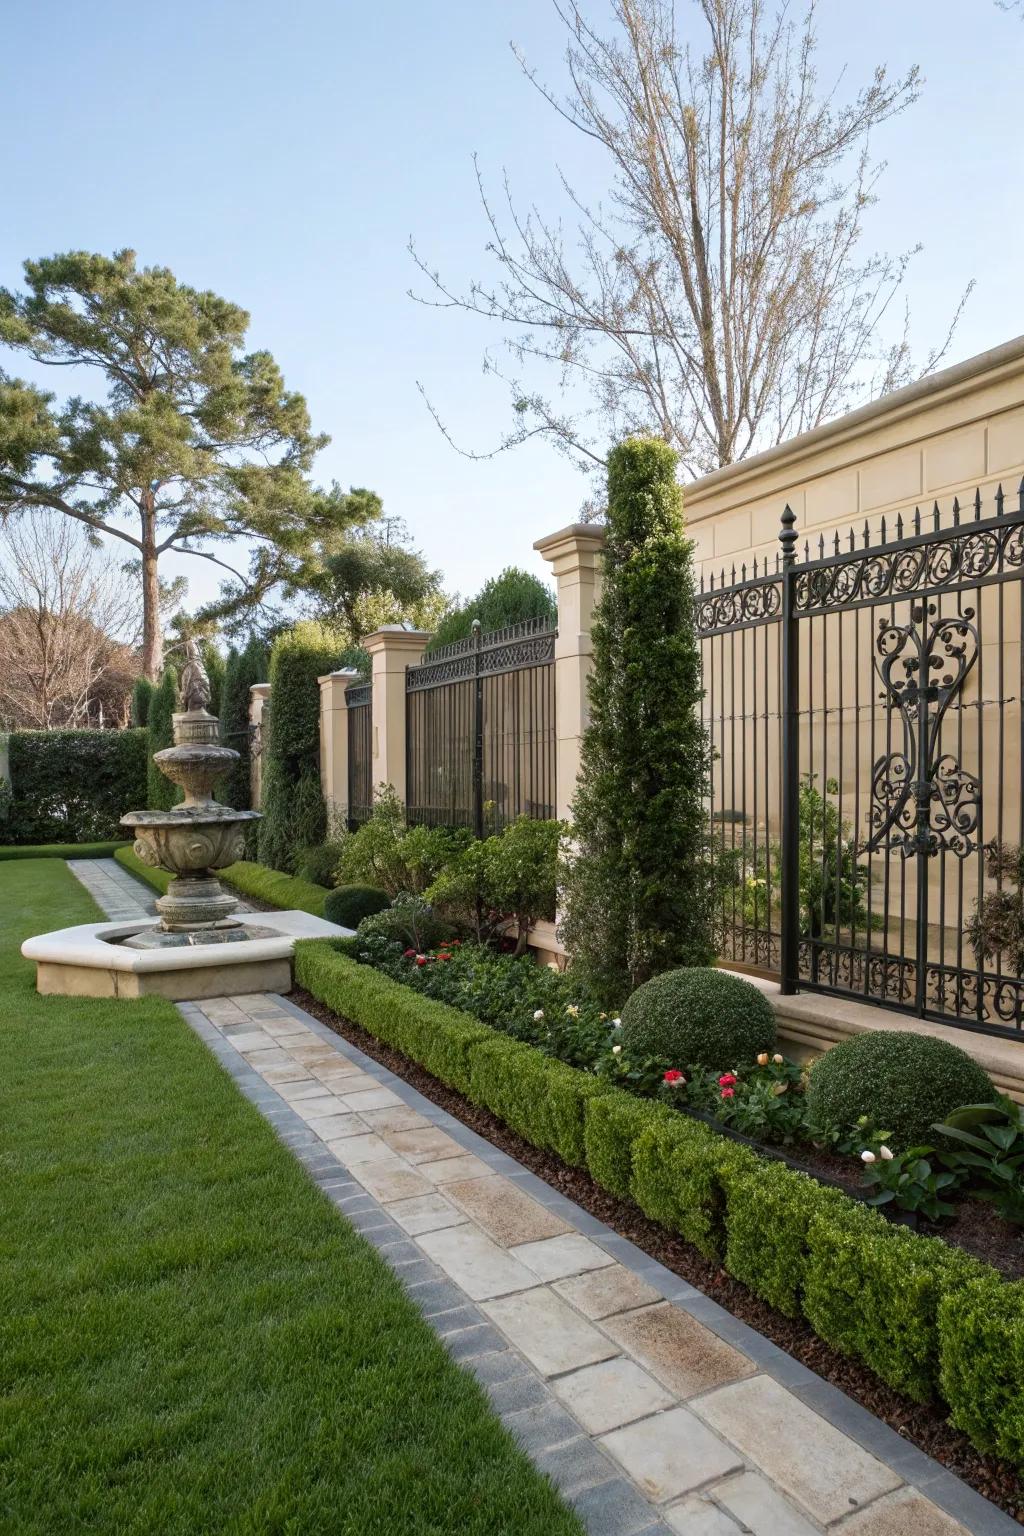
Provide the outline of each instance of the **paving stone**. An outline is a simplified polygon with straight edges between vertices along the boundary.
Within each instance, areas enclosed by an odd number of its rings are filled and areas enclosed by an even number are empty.
[[[541,1452],[580,1438],[579,1424],[557,1404],[548,1399],[534,1407],[501,1415],[501,1421],[528,1454],[532,1457]]]
[[[544,1288],[536,1288],[521,1294],[487,1302],[482,1308],[542,1374],[548,1376],[570,1371],[608,1358],[618,1353],[615,1345],[551,1291]],[[524,1266],[516,1265],[525,1274],[530,1274]]]
[[[607,1254],[588,1239],[577,1233],[571,1232],[564,1235],[518,1245],[509,1250],[546,1282],[557,1280],[586,1271],[608,1266],[613,1262]]]
[[[945,1513],[916,1489],[904,1488],[879,1500],[868,1508],[854,1515],[843,1523],[840,1529],[844,1536],[911,1536],[969,1536],[966,1527]]]
[[[739,1536],[741,1527],[704,1495],[694,1494],[663,1512],[668,1528],[682,1536]]]
[[[351,1092],[346,1088],[339,1094],[343,1102],[354,1111],[378,1109],[400,1105],[402,1101],[391,1089],[375,1087],[364,1091]]]
[[[362,1163],[376,1162],[389,1163],[395,1166],[402,1166],[401,1161],[393,1151],[378,1137],[372,1133],[344,1138],[344,1143],[338,1142],[339,1155],[348,1166],[354,1167]]]
[[[737,1478],[730,1478],[715,1486],[714,1496],[744,1528],[750,1530],[754,1536],[816,1536],[815,1528],[764,1478],[755,1472],[747,1471]],[[901,1536],[908,1535],[901,1527]],[[915,1536],[920,1536],[915,1527]]]
[[[367,1128],[359,1116],[353,1113],[340,1112],[324,1115],[310,1116],[302,1115],[312,1133],[325,1142],[357,1135],[366,1134]]]
[[[280,1018],[264,1016],[260,1016],[263,1028],[271,1035],[276,1038],[287,1038],[289,1048],[301,1038],[306,1036],[307,1032],[300,1023],[283,1014]]]
[[[558,1378],[552,1382],[552,1389],[591,1435],[599,1435],[671,1406],[675,1399],[634,1361],[619,1357],[597,1364]]]
[[[634,1487],[620,1477],[613,1481],[568,1497],[569,1501],[581,1520],[589,1536],[646,1536],[653,1531],[651,1506]]]
[[[548,1400],[548,1392],[544,1383],[532,1373],[527,1375],[518,1376],[488,1385],[486,1390],[493,1409],[498,1413],[506,1415],[536,1406]]]
[[[431,1318],[431,1326],[438,1335],[442,1337],[483,1324],[485,1321],[477,1306],[464,1301],[447,1311],[437,1314]],[[499,1338],[498,1342],[492,1345],[490,1350],[478,1350],[474,1353],[488,1353],[503,1347],[504,1341]],[[487,1322],[486,1326],[493,1332],[493,1326]]]
[[[471,1153],[458,1156],[433,1161],[420,1165],[424,1175],[436,1184],[442,1184],[476,1178],[488,1173],[487,1165]]]
[[[425,1117],[416,1111],[407,1107],[363,1111],[362,1116],[368,1125],[378,1134],[383,1136],[387,1132],[408,1130],[429,1127],[430,1123]]]
[[[552,1288],[588,1317],[596,1320],[621,1312],[638,1308],[661,1301],[660,1292],[619,1263],[612,1263],[607,1268],[557,1281]]]
[[[900,1477],[768,1376],[761,1375],[718,1389],[700,1400],[700,1416],[721,1433],[813,1518],[824,1525],[900,1485]]]
[[[500,1347],[502,1340],[497,1330],[490,1323],[482,1323],[471,1327],[453,1332],[443,1338],[444,1346],[455,1360],[461,1361],[471,1357],[491,1352]]]
[[[305,1068],[297,1064],[289,1067],[273,1068],[267,1069],[263,1075],[266,1082],[273,1085],[299,1083],[305,1079],[319,1090],[320,1085],[313,1080]]]
[[[538,1470],[550,1477],[564,1498],[610,1482],[617,1478],[617,1470],[613,1463],[583,1435],[559,1447],[535,1455],[533,1459]]]
[[[436,1263],[474,1300],[488,1299],[527,1289],[535,1284],[535,1276],[483,1233],[470,1224],[422,1233],[419,1238],[420,1247]]]
[[[259,1072],[269,1068],[287,1067],[293,1063],[287,1052],[275,1047],[268,1049],[257,1049],[250,1052],[242,1053],[247,1063]]]
[[[474,1358],[467,1363],[467,1367],[481,1384],[486,1387],[515,1378],[533,1378],[533,1374],[517,1352],[506,1347],[500,1350]]]
[[[289,1104],[293,1104],[297,1106],[307,1100],[316,1098],[326,1100],[333,1099],[334,1095],[326,1092],[323,1085],[309,1073],[304,1071],[302,1080],[288,1083],[282,1088],[281,1095]]]
[[[237,1050],[245,1054],[253,1051],[277,1048],[277,1043],[273,1037],[261,1030],[255,1030],[240,1025],[237,1031],[225,1030],[225,1036]]]
[[[430,1318],[458,1307],[463,1302],[463,1292],[450,1281],[442,1280],[414,1288],[410,1293],[410,1298],[425,1317]]]
[[[430,1193],[432,1186],[408,1165],[396,1165],[371,1163],[358,1165],[358,1181],[378,1200],[384,1204]]]
[[[378,1131],[391,1147],[410,1162],[416,1164],[461,1155],[458,1143],[445,1133],[427,1123],[422,1128]]]
[[[621,1347],[639,1360],[678,1397],[687,1398],[752,1374],[756,1368],[750,1360],[680,1308],[670,1303],[660,1304],[605,1319],[602,1326]]]
[[[645,1494],[657,1503],[665,1503],[739,1468],[742,1464],[736,1453],[713,1434],[687,1408],[677,1407],[667,1412],[615,1431],[603,1437],[600,1443],[616,1458]]]
[[[446,1186],[446,1193],[461,1206],[463,1210],[497,1242],[503,1246],[525,1243],[556,1236],[571,1230],[565,1221],[521,1190],[510,1180],[494,1174],[484,1177],[452,1181]]]
[[[438,1193],[395,1203],[389,1206],[389,1214],[412,1236],[466,1223],[465,1214]]]

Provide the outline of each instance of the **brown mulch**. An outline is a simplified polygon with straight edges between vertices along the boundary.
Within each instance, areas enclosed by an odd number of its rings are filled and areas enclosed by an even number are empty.
[[[820,1340],[805,1321],[785,1318],[715,1264],[650,1220],[631,1202],[620,1200],[599,1187],[585,1171],[568,1167],[554,1155],[531,1146],[489,1112],[473,1104],[355,1024],[336,1015],[304,990],[295,988],[291,1000],[413,1086],[425,1096],[637,1246],[869,1410],[1024,1526],[1024,1480],[1010,1464],[977,1453],[965,1436],[946,1422],[941,1406],[916,1404],[884,1384],[867,1367],[842,1355]]]

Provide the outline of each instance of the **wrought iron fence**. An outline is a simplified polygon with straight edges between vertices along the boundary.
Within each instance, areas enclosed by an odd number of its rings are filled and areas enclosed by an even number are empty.
[[[713,852],[720,872],[721,954],[731,963],[780,975],[784,988],[828,991],[989,1032],[1021,1031],[1024,1006],[1024,797],[1020,791],[1024,758],[1024,610],[1024,482],[1012,505],[998,489],[988,507],[978,492],[967,510],[958,505],[818,542],[798,553],[794,514],[784,513],[780,557],[702,587],[697,607],[705,680],[705,717],[714,750],[710,804]]]
[[[372,684],[349,685],[346,691],[348,746],[348,825],[353,829],[369,819],[372,810],[373,790],[372,763]]]
[[[470,826],[481,836],[502,828],[522,813],[542,820],[555,815],[555,743],[554,646],[557,632],[544,620],[534,620],[483,635],[477,627],[471,638],[437,650],[425,663],[406,669],[407,817],[410,823]]]

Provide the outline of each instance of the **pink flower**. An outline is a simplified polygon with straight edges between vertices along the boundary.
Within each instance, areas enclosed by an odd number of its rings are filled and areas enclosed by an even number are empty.
[[[722,1088],[731,1088],[739,1080],[734,1073],[725,1073],[719,1077],[718,1082]]]
[[[731,1087],[727,1086],[722,1089],[721,1095],[722,1099],[729,1099],[735,1096],[735,1090]]]
[[[415,951],[411,948],[407,948],[404,952],[404,958],[411,958],[415,955]]]
[[[685,1081],[682,1072],[676,1069],[670,1069],[664,1072],[663,1081],[671,1085]]]

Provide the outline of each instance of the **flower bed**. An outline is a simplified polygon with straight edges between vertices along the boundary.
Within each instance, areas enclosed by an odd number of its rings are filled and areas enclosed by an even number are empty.
[[[631,1198],[646,1215],[685,1239],[781,1312],[807,1319],[822,1339],[870,1366],[883,1381],[921,1402],[938,1397],[977,1447],[1024,1465],[1024,1284],[1005,1282],[992,1268],[938,1240],[907,1232],[842,1193],[759,1155],[661,1103],[636,1097],[609,1080],[576,1068],[361,963],[329,941],[303,941],[296,946],[296,978],[310,993],[511,1126],[527,1140],[586,1170],[612,1194]]]

